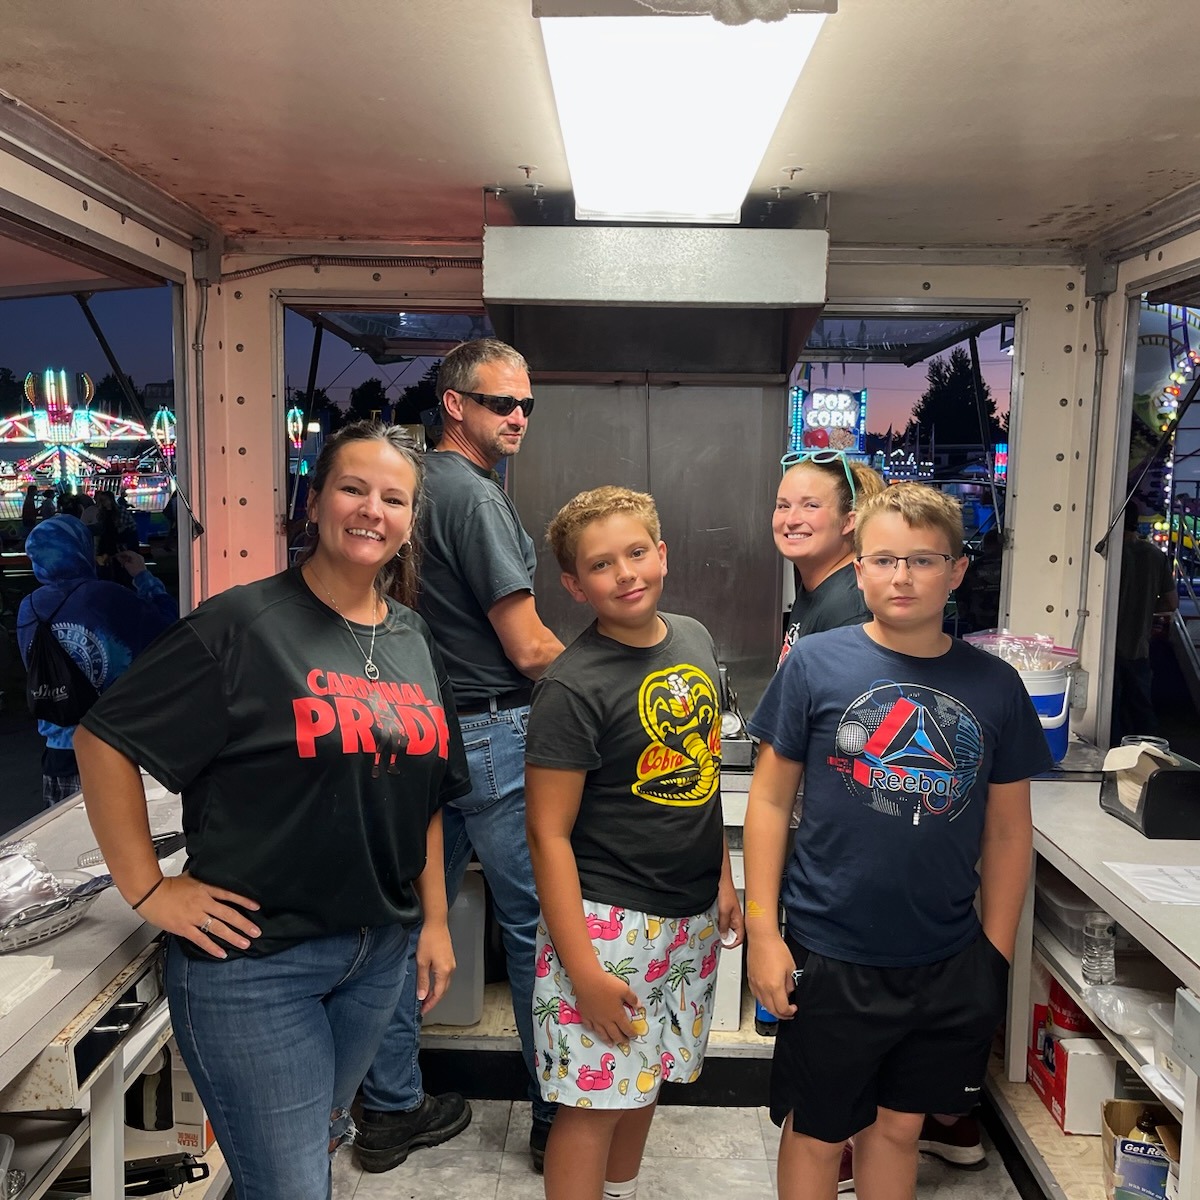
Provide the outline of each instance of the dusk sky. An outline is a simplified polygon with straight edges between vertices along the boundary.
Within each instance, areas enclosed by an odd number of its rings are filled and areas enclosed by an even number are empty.
[[[72,373],[85,371],[98,382],[110,369],[75,299],[68,297],[0,301],[0,363],[21,376],[51,367]],[[138,385],[169,380],[173,372],[170,292],[165,288],[95,293],[89,304],[122,367]],[[818,366],[813,381],[838,387],[869,388],[868,429],[877,432],[903,428],[925,385],[927,367],[883,364],[865,367],[829,365],[827,378]],[[317,382],[334,400],[345,403],[353,387],[372,376],[382,379],[392,397],[421,378],[429,359],[380,367],[336,336],[326,334],[323,341]],[[313,337],[310,322],[289,313],[285,325],[285,361],[289,387],[305,386]],[[997,329],[979,339],[983,371],[1001,413],[1008,408],[1013,359],[999,349]]]

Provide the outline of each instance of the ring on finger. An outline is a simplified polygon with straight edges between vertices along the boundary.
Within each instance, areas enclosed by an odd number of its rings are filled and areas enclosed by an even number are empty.
[[[207,935],[213,923],[214,918],[209,915],[200,927],[200,932]]]

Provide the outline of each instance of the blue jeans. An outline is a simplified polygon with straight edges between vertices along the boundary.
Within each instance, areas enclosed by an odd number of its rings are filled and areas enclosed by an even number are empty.
[[[460,716],[460,721],[472,784],[471,793],[447,804],[443,810],[447,898],[452,905],[474,848],[492,893],[496,915],[502,929],[515,1019],[530,1080],[528,1091],[537,1121],[551,1121],[556,1106],[542,1101],[534,1076],[532,998],[535,961],[535,936],[539,910],[525,830],[524,755],[529,708],[524,706]],[[362,1086],[364,1107],[378,1111],[409,1111],[421,1105],[424,1095],[418,1058],[420,1017],[416,996],[415,965],[410,959],[404,990],[379,1052]]]
[[[327,1200],[331,1195],[330,1142],[341,1142],[353,1129],[348,1110],[397,1005],[409,953],[412,930],[397,924],[307,940],[273,955],[224,961],[189,959],[174,938],[169,941],[165,981],[175,1037],[230,1168],[238,1200]]]

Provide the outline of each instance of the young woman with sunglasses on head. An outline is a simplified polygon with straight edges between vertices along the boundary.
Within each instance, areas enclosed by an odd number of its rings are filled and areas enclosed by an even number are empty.
[[[795,599],[787,622],[779,658],[780,667],[799,638],[843,626],[867,623],[872,618],[856,579],[854,535],[857,505],[887,487],[879,474],[863,463],[850,461],[841,449],[819,449],[787,453],[780,461],[785,470],[779,484],[771,527],[778,552],[794,567],[798,577]],[[853,1187],[852,1151],[847,1145],[840,1168],[839,1192]]]
[[[329,438],[313,472],[307,508],[309,540],[298,567],[212,597],[160,636],[87,714],[75,742],[89,818],[119,892],[146,920],[167,931],[166,984],[175,1038],[215,1128],[240,1200],[318,1200],[331,1194],[331,1153],[354,1133],[348,1110],[397,1006],[411,954],[427,1009],[443,994],[453,968],[444,882],[441,805],[470,786],[461,734],[440,654],[423,619],[390,595],[394,587],[411,604],[417,587],[413,535],[421,503],[422,463],[402,430],[360,421]],[[139,764],[181,797],[189,863],[185,874],[164,878],[154,855]]]
[[[800,580],[781,648],[780,664],[800,637],[841,626],[866,623],[871,617],[858,587],[853,564],[855,509],[863,500],[884,490],[884,480],[864,463],[850,461],[842,450],[821,450],[790,453],[781,460],[785,470],[778,489],[772,523],[773,538],[780,553],[796,570]]]

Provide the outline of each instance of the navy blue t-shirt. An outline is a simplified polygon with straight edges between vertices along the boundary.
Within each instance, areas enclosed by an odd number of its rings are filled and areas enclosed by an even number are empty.
[[[805,764],[804,806],[786,873],[783,896],[790,935],[810,950],[841,960],[886,968],[938,962],[959,952],[979,934],[974,905],[988,784],[1020,781],[1051,769],[1052,762],[1038,717],[1017,672],[1006,663],[957,639],[939,658],[915,658],[878,646],[860,625],[812,635],[797,642],[773,678],[748,725],[752,733],[784,757]]]

